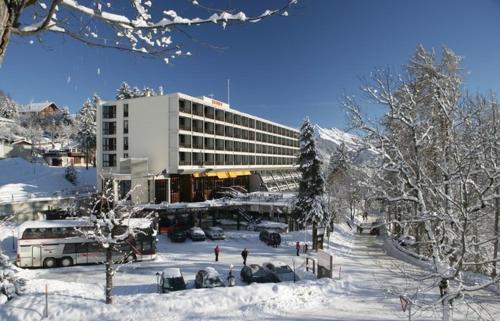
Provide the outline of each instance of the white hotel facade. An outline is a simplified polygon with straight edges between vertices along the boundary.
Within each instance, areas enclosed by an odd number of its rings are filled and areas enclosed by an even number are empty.
[[[180,93],[103,102],[97,108],[97,149],[96,158],[98,174],[98,188],[103,189],[103,178],[111,181],[117,195],[123,196],[130,190],[132,201],[137,203],[156,202],[185,202],[209,199],[221,188],[235,186],[248,190],[287,191],[297,189],[299,176],[296,170],[296,159],[299,148],[298,138],[299,132],[295,129],[232,109],[228,104],[206,97],[194,97]]]

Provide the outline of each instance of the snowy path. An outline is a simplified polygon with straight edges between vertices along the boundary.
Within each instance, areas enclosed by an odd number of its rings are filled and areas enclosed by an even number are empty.
[[[296,240],[304,241],[304,233],[293,232],[284,236],[282,246],[276,250],[258,241],[258,232],[228,232],[228,240],[217,242],[209,241],[193,243],[189,241],[178,244],[171,243],[162,235],[160,239],[158,260],[150,262],[143,262],[122,266],[115,276],[114,305],[108,306],[103,303],[104,266],[100,265],[80,266],[48,270],[31,270],[25,272],[34,276],[28,294],[15,300],[0,309],[0,321],[23,321],[40,320],[43,309],[42,288],[49,283],[51,312],[49,320],[81,320],[126,321],[149,320],[327,320],[407,320],[407,314],[402,312],[399,303],[399,294],[408,282],[395,272],[396,268],[418,269],[386,254],[382,246],[382,240],[368,235],[352,235],[344,228],[337,231],[330,243],[335,254],[335,279],[309,280],[292,283],[242,285],[240,280],[237,287],[206,290],[190,290],[161,295],[156,293],[155,273],[166,267],[180,266],[186,279],[192,281],[197,270],[206,266],[214,266],[224,277],[229,264],[234,264],[238,275],[241,264],[240,252],[244,246],[250,250],[249,263],[260,263],[277,259],[289,263],[294,259],[298,266],[302,265],[303,257],[297,258],[294,254],[294,244]],[[414,314],[411,320],[440,320],[440,310]],[[500,316],[499,298],[488,292],[481,292],[482,299],[495,306],[493,310]],[[212,250],[216,243],[222,247],[221,262],[213,262]],[[341,265],[343,274],[338,280],[338,269]],[[456,313],[456,320],[467,320]],[[431,293],[438,291],[435,287],[430,289]],[[478,320],[473,316],[468,320]]]

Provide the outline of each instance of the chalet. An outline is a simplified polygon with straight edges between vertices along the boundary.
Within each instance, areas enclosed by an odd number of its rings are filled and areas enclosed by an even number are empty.
[[[50,102],[46,101],[47,102],[37,103],[31,103],[24,106],[20,109],[19,113],[22,114],[37,113],[42,115],[46,115],[57,112],[61,112],[62,111],[54,102]]]

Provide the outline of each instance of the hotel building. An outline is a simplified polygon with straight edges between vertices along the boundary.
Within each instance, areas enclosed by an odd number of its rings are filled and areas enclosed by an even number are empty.
[[[200,201],[212,198],[215,192],[226,187],[250,191],[292,191],[298,188],[299,175],[297,171],[296,159],[299,149],[298,130],[236,110],[225,103],[208,97],[194,97],[180,93],[103,102],[97,108],[97,150],[96,157],[99,189],[103,188],[105,180],[111,180],[116,197],[124,197],[128,192],[134,203],[185,202]]]

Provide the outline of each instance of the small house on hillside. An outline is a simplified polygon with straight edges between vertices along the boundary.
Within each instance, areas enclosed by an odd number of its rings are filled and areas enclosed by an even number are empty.
[[[45,101],[47,102],[35,103],[31,103],[24,106],[23,105],[19,112],[21,114],[35,113],[38,113],[42,115],[47,115],[51,113],[59,112],[63,111],[53,102],[51,102]]]
[[[48,165],[53,166],[61,166],[65,167],[72,164],[75,166],[85,166],[85,154],[75,147],[61,150],[50,150],[42,155]]]

